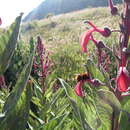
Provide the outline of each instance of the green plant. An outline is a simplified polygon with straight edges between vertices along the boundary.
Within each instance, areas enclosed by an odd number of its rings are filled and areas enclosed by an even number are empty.
[[[87,72],[86,74],[79,75],[77,80],[77,84],[75,87],[75,91],[77,95],[83,98],[83,101],[85,97],[89,98],[89,94],[85,93],[84,94],[83,88],[82,88],[85,83],[88,83],[92,90],[94,95],[93,100],[97,100],[98,102],[98,98],[104,102],[110,107],[111,107],[110,113],[107,119],[111,118],[111,121],[108,126],[108,124],[103,124],[104,120],[100,114],[100,110],[103,111],[102,107],[98,112],[97,117],[101,120],[101,124],[100,127],[96,127],[92,129],[104,129],[105,126],[108,130],[110,129],[115,130],[124,129],[123,118],[125,118],[126,124],[125,130],[126,129],[127,130],[130,128],[127,124],[129,122],[128,118],[129,118],[129,112],[127,107],[126,106],[127,102],[129,102],[129,98],[126,99],[124,96],[129,96],[129,88],[130,84],[129,75],[128,69],[127,71],[129,53],[128,44],[130,33],[129,24],[130,26],[130,9],[128,8],[130,4],[127,0],[123,2],[124,6],[124,11],[121,18],[122,19],[122,23],[120,23],[120,30],[112,30],[107,27],[103,29],[96,27],[93,23],[89,21],[85,21],[85,23],[89,24],[92,28],[85,32],[81,37],[80,43],[82,47],[82,51],[87,54],[87,49],[86,47],[88,44],[90,40],[94,43],[97,49],[98,63],[96,68],[93,61],[89,59],[85,65]],[[119,49],[117,54],[117,49],[112,49],[106,46],[103,41],[99,41],[94,38],[93,33],[93,32],[97,32],[101,34],[104,38],[110,37],[112,32],[120,32],[119,42],[118,47]],[[101,64],[103,59],[103,55],[102,53],[104,49],[106,51],[104,52],[111,52],[108,54],[112,54],[115,61],[117,61],[117,71],[118,69],[117,75],[115,79],[110,79],[113,78],[108,69],[106,69],[110,66],[105,67]],[[118,13],[118,9],[113,5],[112,0],[108,0],[112,15],[117,15]],[[102,104],[99,105],[97,101],[94,106],[95,106],[95,112]],[[107,60],[107,64],[112,64],[115,68],[114,62],[110,61],[110,58],[108,62]],[[115,80],[115,83],[112,83],[112,80]],[[108,107],[105,109],[109,111],[109,108]],[[86,119],[87,121],[87,117],[83,117]],[[94,126],[91,123],[90,126]],[[128,117],[125,115],[128,114]],[[112,75],[115,75],[115,71],[114,74]],[[105,117],[105,112],[104,115]]]
[[[19,128],[21,130],[26,129],[27,122],[29,114],[30,106],[30,102],[32,95],[32,85],[29,83],[27,84],[32,66],[33,58],[35,50],[35,47],[31,48],[30,46],[30,53],[28,57],[28,62],[23,69],[21,73],[18,77],[16,83],[13,88],[13,90],[9,93],[7,88],[2,88],[1,93],[4,97],[4,94],[8,94],[2,99],[1,100],[1,108],[0,106],[1,111],[0,124],[1,124],[0,128],[1,130],[14,129],[14,130]],[[15,49],[18,42],[19,32],[20,24],[22,15],[20,15],[20,16],[16,18],[16,20],[11,26],[7,32],[0,36],[0,42],[1,49],[0,58],[1,62],[0,66],[0,71],[1,75],[3,75],[5,71],[6,71],[12,60],[12,56],[14,55]],[[15,124],[16,122],[17,120],[17,124]]]

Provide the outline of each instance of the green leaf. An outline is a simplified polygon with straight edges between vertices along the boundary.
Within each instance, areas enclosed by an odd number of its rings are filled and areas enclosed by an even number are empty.
[[[54,130],[52,129],[59,130],[63,128],[61,127],[63,122],[65,121],[69,114],[69,113],[69,112],[62,115],[58,116],[55,118],[54,118],[47,123],[43,126],[39,129],[43,128],[41,129],[43,130]]]
[[[121,105],[119,101],[113,93],[107,90],[100,89],[100,91],[99,89],[97,93],[99,97],[99,100],[101,100],[105,102],[107,104],[111,106],[118,116],[121,110]]]
[[[93,128],[94,127],[89,124],[90,122],[89,123],[84,119],[87,119],[86,116],[84,109],[86,109],[84,103],[83,105],[83,100],[79,97],[78,97],[75,95],[73,90],[72,89],[64,80],[60,79],[58,80],[60,81],[62,85],[65,90],[67,96],[69,100],[71,105],[74,112],[74,113],[76,120],[76,121],[80,122],[81,126],[80,125],[81,129],[86,130],[86,129],[88,130],[92,130]]]
[[[1,49],[0,56],[0,64],[1,62],[0,67],[0,74],[3,74],[5,72],[9,65],[12,57],[14,53],[17,42],[17,38],[18,40],[20,26],[22,15],[18,17],[17,17],[15,21],[15,23],[13,23],[9,29],[9,31],[1,36],[0,37],[0,51]]]
[[[120,125],[120,130],[130,130],[130,99],[128,100],[127,101],[125,104],[123,104],[122,108],[123,106],[123,110],[121,114]]]
[[[26,85],[29,78],[30,73],[32,68],[33,58],[34,53],[33,55],[32,53],[32,57],[31,55],[29,62],[24,68],[20,75],[16,84],[13,90],[7,99],[7,100],[4,106],[3,111],[3,112],[7,112],[11,110],[12,108],[13,110],[13,108],[17,103],[17,102],[19,99]]]
[[[5,118],[1,121],[0,122],[0,129],[3,130],[7,130],[5,129],[12,130],[17,130],[17,128],[23,127],[20,129],[24,130],[25,128],[25,121],[27,124],[27,120],[29,111],[29,103],[31,99],[31,88],[28,88],[28,86],[25,92],[25,88],[27,84],[32,67],[34,53],[35,49],[34,48],[33,53],[30,57],[29,62],[24,68],[19,77],[14,88],[7,99],[3,108],[3,113],[5,113]],[[21,117],[24,121],[22,123]]]
[[[17,129],[21,130],[25,130],[26,128],[27,122],[29,117],[30,103],[32,95],[32,88],[31,88],[32,86],[28,84],[25,90],[23,91],[21,96],[14,108],[10,112],[6,113],[4,118],[1,122],[0,120],[1,127],[0,128],[2,130],[19,130]]]
[[[85,65],[85,66],[88,71],[88,73],[89,71],[93,78],[94,78],[98,79],[103,82],[105,79],[103,75],[97,67],[93,62],[91,59],[88,59],[86,64]]]

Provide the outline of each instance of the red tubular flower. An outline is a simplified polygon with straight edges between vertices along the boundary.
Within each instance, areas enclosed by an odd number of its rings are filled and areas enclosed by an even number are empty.
[[[86,32],[85,31],[81,37],[80,42],[82,49],[83,52],[87,52],[87,48],[86,47],[88,43],[91,38],[92,32],[94,32],[96,30],[93,28],[91,29]]]
[[[83,91],[82,86],[83,86],[85,82],[89,83],[94,86],[96,87],[104,85],[102,82],[97,79],[90,79],[88,80],[84,80],[78,81],[78,82],[75,87],[74,89],[76,94],[78,95],[76,96],[84,97],[85,95]]]
[[[120,67],[118,72],[117,81],[116,79],[117,87],[118,91],[123,92],[127,92],[128,90],[128,88],[130,84],[130,79],[129,74],[126,68],[127,67]]]
[[[92,33],[95,32],[99,32],[102,36],[107,37],[109,37],[111,33],[111,30],[108,28],[100,29],[98,28],[93,24],[89,21],[84,22],[87,23],[93,27],[94,28],[92,28],[87,31],[83,33],[80,39],[80,42],[82,49],[83,52],[87,52],[87,48],[86,47],[90,39],[91,40],[95,43],[96,46],[98,44],[96,42],[98,41],[95,41],[92,37]]]
[[[87,23],[95,29],[94,31],[98,32],[103,36],[105,37],[109,37],[111,34],[111,30],[109,28],[105,27],[104,29],[100,29],[96,27],[93,23],[89,21],[85,21],[85,23]]]
[[[2,19],[0,17],[0,26],[2,23]]]
[[[76,96],[84,97],[84,93],[82,89],[82,87],[84,83],[84,81],[79,81],[75,87],[75,89],[74,89],[76,94],[78,95]]]
[[[115,15],[119,12],[118,11],[117,7],[114,7],[113,2],[112,0],[108,0],[108,3],[111,10],[111,14],[114,15]]]
[[[91,79],[89,74],[85,74],[87,73],[79,75],[77,79],[77,83],[74,89],[76,94],[78,95],[76,96],[84,97],[85,95],[83,91],[82,86],[83,86],[85,82],[92,84],[91,85],[96,87],[104,85],[102,82],[97,79]]]

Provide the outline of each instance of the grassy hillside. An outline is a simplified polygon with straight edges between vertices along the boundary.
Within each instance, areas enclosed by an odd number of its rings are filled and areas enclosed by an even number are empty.
[[[90,28],[89,27],[89,26],[84,24],[83,21],[86,20],[90,20],[96,25],[101,28],[102,28],[105,26],[107,26],[113,29],[117,29],[118,27],[118,22],[119,16],[111,16],[111,15],[108,8],[103,8],[99,7],[101,8],[91,8],[83,10],[61,15],[55,16],[40,20],[37,20],[23,24],[22,30],[23,34],[23,37],[27,40],[32,36],[41,35],[44,39],[45,40],[47,45],[53,49],[57,47],[70,44],[71,45],[79,46],[79,38],[82,32],[86,31],[87,30],[86,27]],[[110,41],[109,37],[107,40],[106,38],[106,42]],[[104,38],[98,36],[99,39]]]

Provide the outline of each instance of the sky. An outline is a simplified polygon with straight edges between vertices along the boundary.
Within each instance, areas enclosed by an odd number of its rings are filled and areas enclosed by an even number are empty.
[[[10,25],[21,12],[24,12],[24,16],[23,17],[27,15],[31,10],[35,8],[43,1],[45,0],[1,0],[0,5],[0,16],[2,20],[2,27],[5,27]]]

